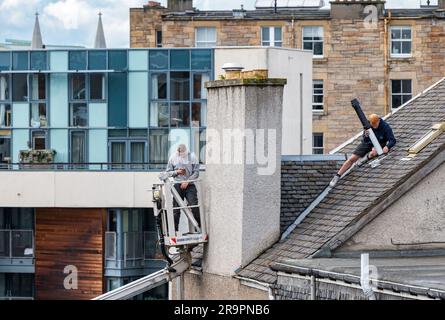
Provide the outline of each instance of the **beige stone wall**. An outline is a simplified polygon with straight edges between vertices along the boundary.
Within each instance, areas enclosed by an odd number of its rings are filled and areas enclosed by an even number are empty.
[[[313,115],[313,132],[323,132],[325,136],[325,152],[330,151],[357,133],[361,129],[360,124],[350,105],[350,99],[357,97],[361,100],[366,113],[386,114],[390,106],[390,79],[412,79],[414,96],[445,76],[445,21],[436,19],[392,19],[388,25],[413,25],[413,54],[412,58],[394,59],[389,57],[387,75],[385,71],[384,19],[379,21],[376,29],[366,29],[362,19],[352,19],[265,21],[240,20],[202,21],[160,21],[160,11],[136,9],[131,11],[131,47],[154,47],[154,28],[161,23],[165,47],[194,47],[195,37],[195,28],[201,26],[213,26],[217,28],[217,46],[254,46],[261,45],[261,26],[283,26],[283,47],[302,48],[302,27],[307,26],[324,26],[324,57],[313,61],[313,80],[324,80],[325,92],[325,113]],[[389,89],[385,97],[385,87]]]
[[[184,281],[184,300],[269,300],[269,292],[241,284],[240,280],[230,277],[226,277],[205,273],[198,275],[199,274],[186,273]],[[172,299],[176,299],[176,280],[174,280],[171,289]]]
[[[134,48],[156,47],[156,30],[163,30],[163,22],[161,16],[165,9],[155,9],[135,8],[131,8],[130,11],[130,46]]]

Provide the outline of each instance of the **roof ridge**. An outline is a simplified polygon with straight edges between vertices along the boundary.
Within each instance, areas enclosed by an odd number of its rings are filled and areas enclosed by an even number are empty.
[[[408,105],[412,103],[422,96],[427,93],[433,89],[441,83],[445,81],[445,76],[438,81],[418,94],[414,97],[402,105],[398,108],[392,111],[383,117],[385,121],[393,115],[397,113]],[[342,149],[353,142],[362,135],[362,134],[361,130],[359,133],[348,140],[329,152],[329,155],[333,155],[337,153]]]

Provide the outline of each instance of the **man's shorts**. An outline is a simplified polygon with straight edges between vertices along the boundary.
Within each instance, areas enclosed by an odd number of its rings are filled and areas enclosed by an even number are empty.
[[[373,145],[369,145],[368,143],[362,142],[357,146],[357,147],[353,153],[361,158],[368,154],[368,153],[372,151],[373,147]]]

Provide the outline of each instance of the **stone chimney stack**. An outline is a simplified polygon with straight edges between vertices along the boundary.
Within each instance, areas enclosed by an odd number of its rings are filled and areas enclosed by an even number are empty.
[[[363,19],[369,15],[369,11],[365,12],[365,8],[368,6],[375,6],[377,9],[378,17],[383,16],[386,0],[334,0],[330,1],[331,7],[331,18],[336,19]]]
[[[168,0],[167,3],[167,7],[169,11],[178,12],[184,12],[188,10],[193,10],[193,0]]]
[[[207,151],[205,181],[205,201],[208,218],[209,242],[204,251],[203,272],[224,276],[232,276],[238,268],[245,266],[279,239],[280,228],[281,172],[283,90],[287,81],[283,79],[268,79],[267,70],[241,72],[241,78],[208,82]],[[264,162],[264,155],[269,159]]]

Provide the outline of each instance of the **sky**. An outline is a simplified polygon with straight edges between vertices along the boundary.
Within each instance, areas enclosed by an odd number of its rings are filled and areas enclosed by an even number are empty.
[[[80,45],[88,47],[93,46],[97,25],[98,13],[102,12],[106,39],[108,47],[129,47],[129,7],[141,7],[149,0],[0,0],[0,43],[7,39],[31,40],[35,16],[35,12],[39,11],[43,42],[47,44],[68,45]],[[242,3],[245,9],[254,9],[255,0],[194,0],[194,6],[201,10],[214,10],[239,8]],[[387,7],[398,7],[409,8],[418,6],[420,0],[387,0]],[[161,0],[162,5],[166,5],[167,0]]]

